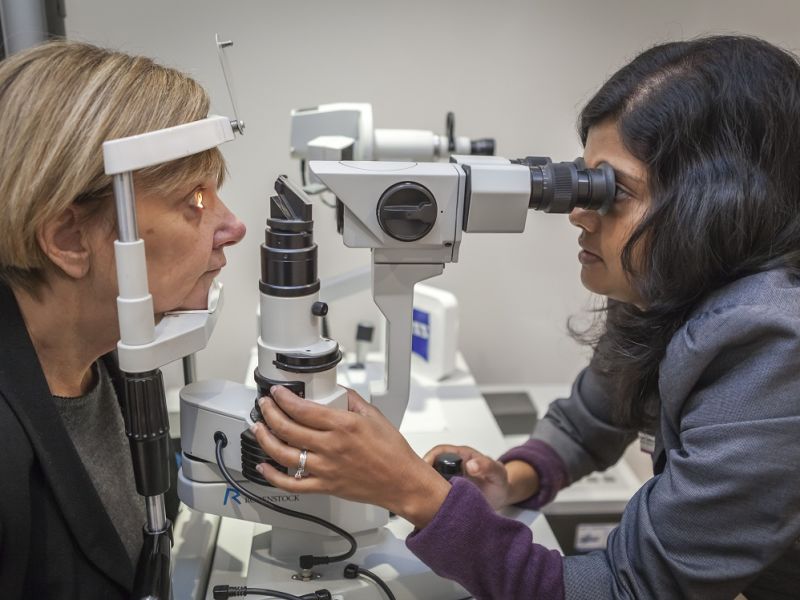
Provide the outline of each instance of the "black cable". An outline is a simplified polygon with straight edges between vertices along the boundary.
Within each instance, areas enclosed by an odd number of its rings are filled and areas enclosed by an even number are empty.
[[[214,435],[216,446],[216,462],[224,478],[229,485],[254,502],[285,515],[314,523],[326,528],[343,537],[351,546],[349,550],[341,555],[331,556],[322,556],[304,555],[299,557],[300,569],[311,569],[314,565],[327,564],[345,560],[354,555],[357,549],[357,542],[351,534],[338,526],[316,516],[289,509],[259,497],[240,485],[232,478],[225,465],[221,450],[227,445],[227,438],[224,433],[217,431]]]
[[[213,587],[213,596],[214,600],[226,600],[233,597],[241,597],[249,595],[255,595],[270,596],[284,600],[331,600],[332,596],[329,590],[325,589],[321,589],[311,593],[298,596],[288,593],[270,589],[241,586],[218,585]]]
[[[343,574],[345,578],[354,579],[360,575],[361,575],[370,579],[380,587],[384,592],[389,600],[396,600],[394,595],[386,583],[374,573],[353,563],[351,563],[346,566]]]
[[[304,187],[306,186],[306,160],[301,158],[300,162],[300,166],[301,182]]]

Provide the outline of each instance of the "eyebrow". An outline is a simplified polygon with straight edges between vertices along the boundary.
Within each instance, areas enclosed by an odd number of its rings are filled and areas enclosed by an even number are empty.
[[[641,185],[644,185],[644,180],[629,173],[615,168],[614,169],[615,178],[619,179],[628,180],[629,182]]]

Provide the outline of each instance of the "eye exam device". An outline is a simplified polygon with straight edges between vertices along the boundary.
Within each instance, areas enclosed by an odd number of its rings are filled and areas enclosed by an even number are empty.
[[[320,299],[311,207],[302,189],[283,176],[276,181],[261,251],[260,304],[261,318],[255,379],[258,391],[232,381],[200,380],[181,389],[181,428],[183,455],[178,492],[183,503],[203,512],[271,525],[269,535],[254,542],[248,585],[290,580],[338,590],[344,599],[374,598],[375,590],[349,587],[342,574],[342,560],[369,561],[378,554],[394,564],[398,582],[415,597],[462,598],[464,592],[455,584],[435,576],[407,551],[401,540],[387,532],[388,512],[378,507],[315,494],[289,494],[268,484],[254,468],[259,462],[268,461],[291,475],[296,471],[279,466],[261,450],[248,428],[261,417],[256,401],[275,384],[285,385],[307,399],[346,410],[346,391],[336,383],[336,366],[342,357],[338,343],[320,335],[320,321],[329,309]],[[523,232],[529,209],[563,214],[577,207],[605,211],[613,200],[615,187],[613,171],[607,164],[588,170],[580,161],[557,163],[536,156],[514,161],[498,157],[454,156],[449,163],[345,161],[312,161],[308,167],[344,205],[342,237],[346,246],[372,249],[372,288],[374,300],[387,319],[386,380],[372,389],[369,400],[398,428],[408,405],[414,284],[443,273],[445,263],[456,262],[463,232]]]
[[[469,155],[493,155],[495,150],[495,140],[491,138],[474,139],[455,135],[455,117],[453,112],[447,113],[445,127],[446,132],[440,135],[428,130],[374,128],[372,105],[368,103],[332,103],[291,111],[291,129],[290,134],[291,156],[301,161],[301,177],[306,193],[315,194],[325,190],[325,186],[313,172],[307,173],[307,162],[314,160],[333,160],[390,161],[394,160],[429,161],[445,159],[452,154]]]

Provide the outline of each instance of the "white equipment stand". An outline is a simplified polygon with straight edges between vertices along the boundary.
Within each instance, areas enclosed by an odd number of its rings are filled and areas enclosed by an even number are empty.
[[[343,562],[318,568],[324,578],[313,582],[297,582],[290,577],[296,572],[267,559],[265,550],[271,526],[200,513],[186,508],[175,523],[175,546],[173,550],[173,588],[176,599],[211,599],[213,586],[221,584],[266,587],[297,594],[307,593],[326,587],[340,600],[383,600],[383,593],[374,583],[360,579],[351,580],[342,578]],[[508,446],[462,357],[458,355],[454,374],[440,382],[423,382],[412,378],[409,404],[400,429],[416,452],[421,455],[440,442],[474,446],[490,455],[499,456]],[[375,573],[385,581],[399,600],[438,600],[434,588],[441,588],[441,579],[426,569],[405,547],[405,538],[412,530],[412,525],[400,517],[393,517],[385,528],[376,533],[376,544],[358,552],[351,560]],[[344,360],[339,373],[339,383],[368,395],[368,381],[381,380],[384,358],[379,354],[369,354],[366,369],[350,369]],[[535,541],[549,548],[560,549],[550,528],[540,512],[508,508],[504,514],[530,525]],[[399,587],[397,580],[398,570],[408,571],[415,568],[420,570],[414,589]],[[455,593],[461,588],[453,583],[446,596],[468,598],[467,592]],[[253,373],[257,358],[254,354],[247,372]],[[426,586],[425,572],[430,579],[430,587]]]

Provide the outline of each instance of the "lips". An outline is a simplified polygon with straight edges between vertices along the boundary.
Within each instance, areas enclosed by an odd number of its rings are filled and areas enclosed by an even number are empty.
[[[220,270],[226,266],[227,262],[228,261],[224,260],[216,266],[211,265],[207,272],[217,271]]]
[[[602,258],[599,253],[595,251],[588,247],[582,239],[578,240],[579,245],[583,251],[594,256],[595,257],[599,259],[603,259]]]

